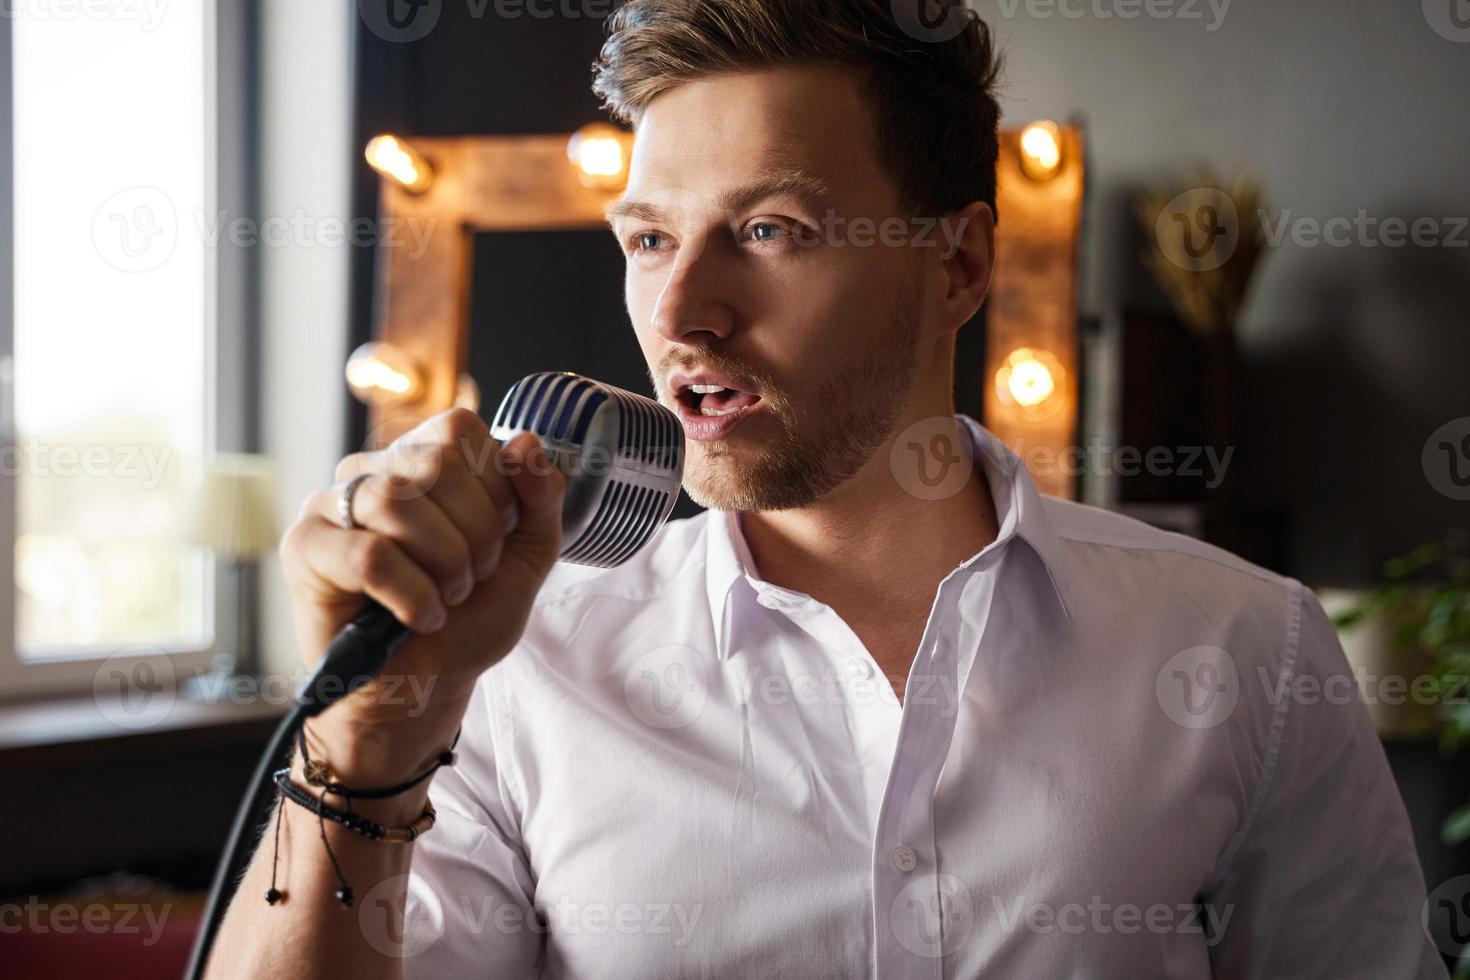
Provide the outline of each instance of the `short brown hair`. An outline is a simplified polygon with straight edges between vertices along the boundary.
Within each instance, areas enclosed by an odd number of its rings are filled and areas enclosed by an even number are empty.
[[[855,70],[864,79],[878,141],[878,157],[897,184],[904,206],[938,216],[979,200],[994,208],[999,108],[994,93],[1000,68],[988,26],[960,0],[937,0],[946,25],[941,31],[905,30],[907,24],[922,28],[935,0],[628,0],[608,21],[608,37],[594,66],[593,90],[613,117],[636,126],[648,104],[660,93],[681,83],[717,74],[804,64],[829,64]]]

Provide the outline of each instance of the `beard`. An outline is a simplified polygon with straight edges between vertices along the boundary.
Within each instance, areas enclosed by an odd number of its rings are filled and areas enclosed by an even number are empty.
[[[697,361],[742,382],[742,390],[756,391],[781,428],[775,438],[753,451],[735,450],[727,440],[691,444],[686,455],[684,490],[699,505],[709,509],[740,512],[791,510],[808,506],[851,478],[887,440],[911,392],[917,370],[917,288],[909,288],[895,307],[879,343],[855,346],[844,362],[836,363],[817,389],[798,399],[766,373],[725,352],[711,348],[668,352],[659,366],[664,377],[675,365]]]

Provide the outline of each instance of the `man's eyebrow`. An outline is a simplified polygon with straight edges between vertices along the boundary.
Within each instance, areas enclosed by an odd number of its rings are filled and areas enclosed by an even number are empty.
[[[727,214],[742,211],[766,199],[774,197],[789,197],[815,212],[831,197],[831,187],[825,180],[797,168],[781,168],[761,175],[746,184],[726,192],[720,197],[720,207]],[[663,217],[665,211],[656,204],[624,198],[614,202],[605,209],[605,218],[610,225],[619,218],[635,218],[654,222]]]

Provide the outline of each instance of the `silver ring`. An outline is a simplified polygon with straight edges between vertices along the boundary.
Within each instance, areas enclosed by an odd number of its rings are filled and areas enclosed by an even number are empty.
[[[345,529],[350,530],[359,529],[363,526],[357,522],[353,514],[352,508],[354,496],[361,483],[370,477],[371,473],[359,473],[351,478],[345,485],[338,498],[337,507],[339,524]]]

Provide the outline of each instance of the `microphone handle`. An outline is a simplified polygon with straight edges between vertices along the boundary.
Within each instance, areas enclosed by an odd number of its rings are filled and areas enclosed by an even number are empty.
[[[296,700],[306,718],[316,716],[378,675],[396,650],[410,636],[410,631],[376,600],[368,599],[363,610],[334,637],[317,668],[297,693]]]

